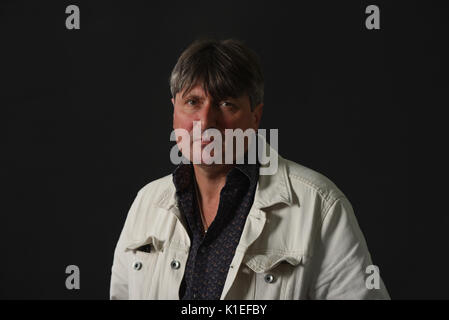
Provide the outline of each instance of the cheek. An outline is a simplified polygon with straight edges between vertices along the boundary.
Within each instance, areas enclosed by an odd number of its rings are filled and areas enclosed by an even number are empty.
[[[223,127],[233,129],[240,128],[244,131],[248,128],[253,128],[253,126],[251,120],[251,115],[249,114],[242,114],[235,117],[231,117],[223,119]]]
[[[191,118],[190,120],[190,117],[175,110],[173,116],[173,128],[175,129],[179,129],[181,128],[187,130],[189,133],[193,128],[193,122]]]

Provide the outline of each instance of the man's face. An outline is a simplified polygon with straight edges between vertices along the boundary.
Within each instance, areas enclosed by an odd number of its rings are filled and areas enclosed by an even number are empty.
[[[219,130],[222,136],[223,153],[224,151],[225,133],[225,129],[241,129],[244,131],[250,128],[256,130],[258,129],[262,113],[263,103],[257,106],[251,111],[249,96],[246,94],[237,98],[229,98],[222,101],[213,101],[211,97],[205,93],[200,83],[182,97],[183,92],[177,93],[175,98],[171,100],[174,106],[173,121],[173,129],[183,129],[191,133],[192,138],[193,121],[200,121],[201,125],[201,133],[208,129],[213,128]],[[202,149],[206,146],[207,142],[195,141],[190,140],[190,150],[193,150],[193,143],[199,143]],[[192,160],[191,154],[188,158]]]

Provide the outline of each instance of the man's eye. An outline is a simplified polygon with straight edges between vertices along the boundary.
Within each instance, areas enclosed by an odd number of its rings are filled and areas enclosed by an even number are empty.
[[[230,103],[232,102],[225,101],[221,103],[221,106],[228,107],[234,107],[234,104]]]
[[[189,105],[195,105],[196,103],[196,101],[192,99],[190,99],[185,102]]]

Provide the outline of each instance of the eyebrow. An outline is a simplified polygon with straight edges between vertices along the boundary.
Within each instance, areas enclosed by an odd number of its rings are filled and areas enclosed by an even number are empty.
[[[191,99],[195,99],[201,102],[205,100],[205,98],[196,94],[190,93],[183,98],[183,101],[186,101]],[[227,97],[226,98],[220,101],[221,102],[227,101],[231,101],[235,103],[237,103],[238,99],[237,98]]]
[[[204,100],[204,98],[198,95],[194,94],[188,94],[187,96],[182,99],[186,100],[191,99]]]

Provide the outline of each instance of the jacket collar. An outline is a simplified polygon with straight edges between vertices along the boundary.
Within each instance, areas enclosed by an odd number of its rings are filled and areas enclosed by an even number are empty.
[[[283,158],[262,138],[262,140],[265,144],[265,148],[270,150],[270,154],[278,157],[278,168],[274,174],[270,175],[260,175],[255,194],[253,206],[258,209],[262,209],[281,203],[288,205],[293,204],[291,187],[289,183],[287,168],[287,160]],[[167,210],[174,208],[178,209],[176,197],[176,189],[173,180],[173,176],[172,174],[169,185],[162,193],[156,202],[156,205]],[[268,164],[261,164],[260,168],[267,167],[270,165]]]
[[[288,205],[292,205],[292,193],[288,177],[286,162],[287,161],[277,154],[278,158],[278,170],[272,175],[260,175],[255,195],[253,206],[259,209],[266,208],[281,203]],[[270,147],[270,152],[277,152]],[[266,165],[261,165],[261,167],[268,166]]]

